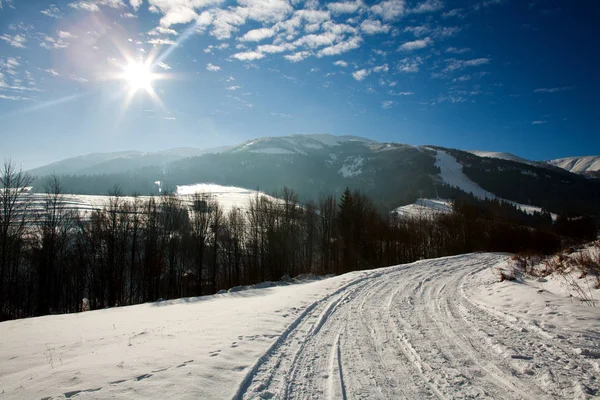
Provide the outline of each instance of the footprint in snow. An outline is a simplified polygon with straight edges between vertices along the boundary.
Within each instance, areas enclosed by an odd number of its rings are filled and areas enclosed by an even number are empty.
[[[210,357],[213,357],[218,356],[221,351],[222,350],[214,350],[216,351],[209,352]]]

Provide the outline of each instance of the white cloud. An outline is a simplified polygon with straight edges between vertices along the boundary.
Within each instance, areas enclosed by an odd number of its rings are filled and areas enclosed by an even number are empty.
[[[398,49],[398,50],[403,51],[412,51],[425,48],[433,44],[433,40],[430,39],[432,38],[426,37],[425,39],[421,39],[404,43]]]
[[[532,120],[532,125],[539,125],[546,124],[549,122],[545,120],[534,120],[533,122]]]
[[[388,64],[382,64],[384,65],[373,67],[372,70],[373,72],[378,73],[383,72],[387,72],[389,71],[389,67]]]
[[[240,86],[236,85],[232,85],[227,87],[226,86],[226,90],[234,91],[243,88]]]
[[[239,15],[249,19],[261,22],[277,22],[285,20],[287,16],[294,10],[287,0],[238,0],[238,4],[242,5],[235,10]]]
[[[169,39],[153,38],[149,40],[146,43],[158,46],[163,45],[174,45],[177,43],[174,41]]]
[[[371,7],[371,11],[376,14],[381,16],[385,20],[393,20],[404,15],[405,11],[405,0],[385,0]]]
[[[389,25],[382,24],[380,20],[367,19],[362,22],[360,26],[362,31],[369,35],[385,33],[388,33],[390,29]]]
[[[340,67],[348,67],[349,64],[345,61],[344,60],[340,60],[333,63],[333,64]]]
[[[572,90],[574,88],[572,87],[555,87],[551,88],[539,88],[534,90],[533,92],[536,93],[555,93],[568,90]]]
[[[178,35],[178,32],[173,29],[160,26],[157,26],[148,32],[148,35],[152,36],[167,35]]]
[[[301,61],[312,55],[313,54],[309,51],[301,51],[295,53],[291,55],[285,55],[284,58],[289,61],[292,62],[296,63]]]
[[[351,14],[356,12],[363,7],[363,2],[359,0],[352,2],[335,2],[327,4],[328,9],[335,14]]]
[[[266,53],[270,54],[277,53],[281,53],[290,50],[292,50],[296,47],[292,44],[288,43],[283,43],[285,44],[275,45],[271,44],[267,45],[262,45],[258,46],[256,50],[261,53]]]
[[[367,69],[360,69],[362,70],[358,70],[352,73],[353,78],[358,81],[361,81],[370,75],[371,71]]]
[[[390,100],[388,101],[382,101],[381,103],[381,107],[384,109],[388,109],[392,107],[395,103],[395,102]]]
[[[76,9],[88,11],[92,12],[96,12],[100,11],[99,6],[104,6],[112,8],[121,8],[125,7],[125,3],[121,0],[82,0],[70,3],[69,2],[69,6]]]
[[[163,62],[160,62],[156,65],[159,67],[163,69],[164,70],[171,70],[172,68],[167,63]]]
[[[256,51],[246,51],[248,52],[243,52],[237,53],[232,55],[232,57],[242,61],[249,61],[261,59],[265,57],[264,54]]]
[[[34,100],[33,98],[21,96],[16,96],[6,95],[0,94],[0,99],[17,101]]]
[[[12,36],[8,34],[2,34],[4,35],[0,36],[0,40],[6,41],[10,46],[17,48],[26,48],[25,43],[27,42],[27,38],[24,36],[20,34],[16,34]]]
[[[141,5],[143,1],[144,0],[129,0],[130,4],[133,9],[137,11]]]
[[[128,12],[124,13],[123,12],[120,16],[121,18],[132,19],[137,18],[137,16],[135,14]]]
[[[206,48],[203,51],[206,53],[213,53],[213,50],[224,50],[230,47],[228,43],[221,43],[218,45],[210,45]]]
[[[67,31],[58,31],[58,37],[61,39],[68,39],[75,38],[75,36],[69,32]]]
[[[330,32],[326,32],[321,34],[310,34],[302,37],[295,41],[294,44],[296,46],[303,46],[311,48],[316,48],[326,46],[330,46],[334,44],[337,39],[339,39],[339,36]]]
[[[223,10],[219,9],[214,12],[213,21],[213,28],[210,34],[220,40],[230,39],[232,33],[238,30],[238,26],[242,25],[246,22],[245,18],[230,10]]]
[[[235,78],[232,76],[230,76],[230,77],[226,79],[226,81],[227,83],[235,81]]]
[[[39,12],[43,13],[42,14],[52,18],[59,19],[61,18],[62,14],[60,10],[56,5],[52,4],[47,8]]]
[[[207,70],[212,72],[216,72],[220,70],[222,68],[218,66],[211,63],[208,63],[206,67]]]
[[[419,5],[410,11],[413,13],[425,13],[434,12],[442,9],[444,6],[443,2],[440,0],[427,0]]]
[[[341,54],[360,47],[362,43],[362,38],[359,36],[353,36],[346,40],[329,47],[324,48],[320,50],[317,54],[318,57],[339,55]]]
[[[238,38],[238,40],[247,42],[248,41],[257,42],[275,35],[275,31],[269,28],[261,28],[257,29],[251,30],[245,33],[242,37]]]

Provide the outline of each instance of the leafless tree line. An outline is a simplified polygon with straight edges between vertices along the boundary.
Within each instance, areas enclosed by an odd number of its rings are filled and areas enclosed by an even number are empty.
[[[207,295],[233,287],[306,274],[335,274],[478,250],[515,250],[502,241],[504,248],[495,248],[492,241],[513,236],[512,247],[533,242],[536,231],[519,228],[503,227],[470,219],[459,213],[433,216],[425,215],[403,218],[378,213],[372,201],[364,194],[346,190],[339,200],[334,195],[323,195],[317,202],[300,205],[298,195],[287,187],[277,194],[278,200],[257,194],[243,210],[234,208],[226,212],[211,195],[198,193],[189,201],[173,195],[128,201],[116,189],[110,193],[107,205],[84,219],[75,211],[65,206],[59,180],[54,177],[47,179],[44,205],[33,219],[25,188],[31,184],[31,178],[7,161],[0,175],[0,320],[81,311],[83,297],[91,309],[137,304],[162,299]]]

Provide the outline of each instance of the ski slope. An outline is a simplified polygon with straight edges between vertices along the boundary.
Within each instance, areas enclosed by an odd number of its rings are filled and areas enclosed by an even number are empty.
[[[216,295],[74,314],[44,317],[0,323],[0,398],[13,399],[49,398],[104,399],[121,398],[144,399],[307,399],[372,399],[475,398],[530,399],[582,399],[600,395],[599,308],[588,307],[561,292],[547,290],[540,294],[537,282],[498,282],[493,268],[506,264],[509,255],[482,253],[422,261],[411,264],[346,274],[328,279],[271,284]]]

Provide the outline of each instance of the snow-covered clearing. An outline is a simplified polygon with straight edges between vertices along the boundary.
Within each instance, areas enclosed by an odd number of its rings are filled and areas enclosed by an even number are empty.
[[[312,282],[245,290],[222,294],[68,315],[52,316],[0,323],[0,397],[13,399],[46,398],[168,398],[172,399],[271,398],[375,398],[379,399],[468,398],[541,399],[589,398],[600,394],[599,368],[600,311],[557,293],[539,292],[535,284],[498,281],[494,269],[510,260],[507,254],[471,254],[353,273]]]
[[[476,197],[483,199],[487,198],[492,199],[496,199],[495,195],[483,189],[464,174],[462,170],[462,165],[451,155],[441,150],[436,150],[436,159],[435,166],[440,168],[440,177],[444,183],[450,186],[459,188],[461,190],[467,193],[471,193]]]
[[[441,150],[431,149],[436,152],[436,160],[435,164],[440,170],[440,179],[447,185],[458,188],[466,193],[471,193],[476,197],[482,199],[496,199],[497,197],[493,193],[489,192],[482,188],[463,173],[462,166],[453,156]],[[542,212],[543,208],[532,205],[526,205],[503,199],[498,199],[510,203],[524,212],[531,215],[535,212]],[[556,220],[557,214],[551,214],[552,219]]]
[[[396,209],[392,212],[404,217],[410,217],[433,216],[441,214],[448,214],[453,212],[453,204],[452,200],[440,199],[432,199],[420,198],[414,203],[396,208]]]

